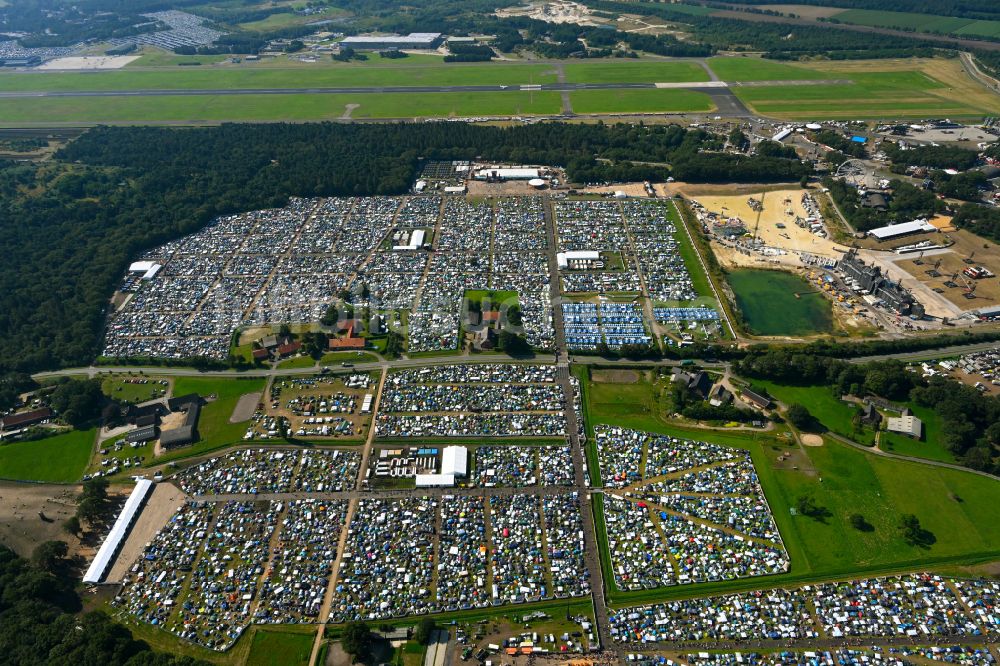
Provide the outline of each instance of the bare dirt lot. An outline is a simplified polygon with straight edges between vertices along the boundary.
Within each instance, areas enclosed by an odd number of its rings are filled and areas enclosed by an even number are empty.
[[[175,486],[169,483],[158,483],[154,488],[138,519],[130,532],[106,578],[106,582],[119,582],[128,570],[142,554],[144,548],[184,502],[185,494]]]
[[[76,512],[75,498],[81,489],[77,486],[49,485],[0,482],[0,543],[9,547],[22,557],[29,557],[37,544],[50,540],[63,540],[69,544],[71,553],[79,552],[80,541],[63,530],[62,523]],[[39,515],[39,511],[46,517],[44,521]]]
[[[591,371],[591,379],[595,382],[602,383],[625,384],[633,384],[639,382],[640,378],[640,373],[634,370],[621,370],[599,369]]]

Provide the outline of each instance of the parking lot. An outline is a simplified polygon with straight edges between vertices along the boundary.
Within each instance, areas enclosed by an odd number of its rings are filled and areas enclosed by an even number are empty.
[[[516,291],[527,343],[537,348],[551,348],[554,342],[544,203],[540,197],[509,197],[472,204],[463,198],[417,197],[291,199],[286,207],[220,217],[203,230],[145,253],[134,263],[119,285],[118,307],[106,332],[103,354],[110,357],[148,356],[174,358],[197,356],[226,359],[231,333],[239,327],[316,322],[342,293],[349,293],[353,307],[374,312],[407,312],[408,351],[415,352],[456,349],[465,291],[499,289]],[[414,231],[422,232],[421,245],[413,245]]]

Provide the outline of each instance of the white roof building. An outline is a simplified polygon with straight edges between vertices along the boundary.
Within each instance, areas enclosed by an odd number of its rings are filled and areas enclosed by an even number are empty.
[[[101,582],[114,562],[127,537],[128,533],[139,515],[154,486],[153,482],[147,479],[140,479],[133,490],[105,540],[98,551],[93,561],[82,579],[86,583],[97,584]]]
[[[442,453],[442,457],[441,474],[456,477],[465,477],[467,474],[468,452],[467,448],[463,446],[447,446]]]
[[[560,269],[568,267],[568,262],[572,260],[586,260],[595,261],[601,259],[601,253],[598,251],[585,251],[580,250],[576,251],[569,251],[557,253],[557,264]]]
[[[439,487],[451,487],[455,485],[455,476],[447,474],[417,474],[415,477],[416,488]]]
[[[910,415],[905,415],[900,417],[890,417],[887,421],[887,431],[903,434],[918,439],[922,437],[922,421],[917,417]]]
[[[884,240],[914,233],[934,232],[938,229],[930,224],[924,219],[919,219],[914,221],[887,226],[869,230],[868,234],[880,240]]]

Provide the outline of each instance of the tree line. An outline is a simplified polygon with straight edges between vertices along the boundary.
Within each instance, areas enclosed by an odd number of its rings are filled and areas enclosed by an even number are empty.
[[[40,543],[30,563],[0,544],[0,651],[3,663],[18,666],[81,664],[119,664],[123,666],[209,666],[205,662],[182,656],[155,652],[145,642],[135,639],[128,629],[116,623],[102,611],[81,613],[82,603],[76,591],[72,565],[65,557],[67,551],[65,542],[54,541]]]

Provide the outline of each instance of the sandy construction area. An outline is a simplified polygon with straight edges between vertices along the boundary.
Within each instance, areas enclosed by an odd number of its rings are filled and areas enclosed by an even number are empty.
[[[804,219],[809,216],[802,202],[803,189],[788,189],[752,194],[754,199],[759,200],[763,197],[763,207],[759,213],[750,207],[748,194],[733,195],[691,194],[692,199],[702,205],[708,211],[716,214],[723,218],[740,218],[750,233],[755,233],[766,246],[785,250],[788,254],[764,257],[756,253],[746,253],[712,244],[723,264],[739,266],[758,266],[762,263],[777,263],[792,266],[803,266],[798,253],[803,253],[837,259],[848,249],[795,224],[796,217]]]
[[[140,515],[125,541],[115,562],[112,566],[106,578],[106,582],[119,582],[128,570],[142,554],[145,547],[183,503],[185,498],[184,493],[171,483],[157,483]]]
[[[130,55],[126,56],[85,56],[57,58],[46,62],[36,68],[38,70],[102,70],[119,69],[138,59],[140,55]]]

